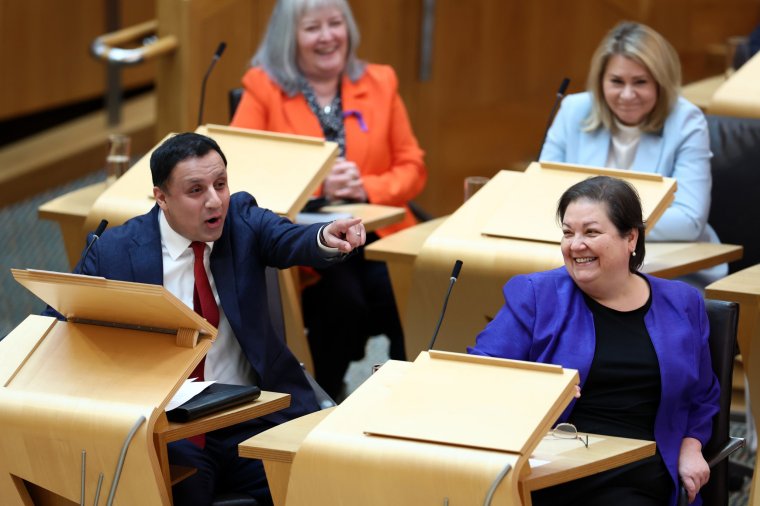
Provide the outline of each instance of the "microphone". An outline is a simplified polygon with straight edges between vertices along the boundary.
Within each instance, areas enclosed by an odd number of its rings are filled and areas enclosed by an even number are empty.
[[[107,220],[103,219],[99,224],[93,233],[92,240],[88,244],[80,258],[79,264],[81,269],[83,262],[90,250],[93,245],[99,238],[102,234],[106,228],[108,224]]]
[[[555,101],[548,119],[543,138],[536,159],[538,161],[544,145],[545,144],[547,135],[552,123],[553,119],[561,101],[564,97],[570,82],[569,78],[565,77],[562,81],[557,92]]]
[[[226,42],[220,42],[202,81],[200,104],[198,118],[198,125],[199,127],[202,123],[204,108],[205,95],[206,85],[208,78],[216,63],[221,57],[223,53],[226,48]]]
[[[457,280],[463,264],[462,260],[456,260],[452,272],[448,289],[444,301],[441,313],[427,351],[432,350],[435,342],[443,320],[447,306],[448,301],[454,284]]]

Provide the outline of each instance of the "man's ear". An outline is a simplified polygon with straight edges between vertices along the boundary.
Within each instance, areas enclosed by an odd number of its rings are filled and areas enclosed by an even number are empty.
[[[156,202],[162,210],[166,210],[166,194],[159,186],[153,186],[153,195]]]

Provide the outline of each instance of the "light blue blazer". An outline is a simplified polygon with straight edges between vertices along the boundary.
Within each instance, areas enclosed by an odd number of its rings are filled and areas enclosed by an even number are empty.
[[[647,236],[649,241],[684,241],[719,242],[717,235],[707,223],[710,208],[711,180],[709,137],[706,120],[702,112],[695,106],[681,97],[676,103],[665,123],[661,134],[642,134],[631,170],[659,174],[677,179],[677,189],[674,201]],[[583,131],[583,122],[590,114],[592,102],[591,94],[587,92],[567,96],[563,101],[560,109],[549,131],[540,157],[541,161],[553,161],[601,167],[605,166],[611,143],[611,132],[603,127],[591,132]]]

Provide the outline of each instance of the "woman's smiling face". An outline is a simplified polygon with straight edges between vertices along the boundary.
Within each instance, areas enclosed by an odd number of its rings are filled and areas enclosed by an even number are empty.
[[[621,277],[629,272],[629,259],[635,248],[639,232],[635,229],[621,234],[609,218],[606,204],[582,198],[568,204],[562,220],[563,237],[561,241],[561,249],[567,271],[581,289],[593,285],[599,287],[609,283],[616,283]]]

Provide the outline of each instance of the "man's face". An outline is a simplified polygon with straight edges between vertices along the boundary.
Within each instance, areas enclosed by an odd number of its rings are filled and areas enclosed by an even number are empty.
[[[203,156],[185,159],[176,165],[162,188],[154,187],[154,194],[156,201],[163,211],[170,226],[179,234],[192,241],[213,242],[221,236],[229,204],[230,195],[227,183],[227,171],[223,161],[219,154],[213,150]]]

